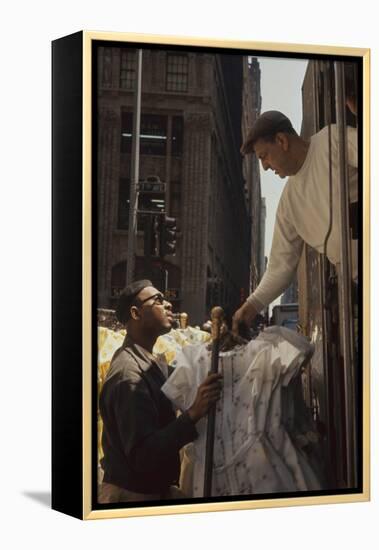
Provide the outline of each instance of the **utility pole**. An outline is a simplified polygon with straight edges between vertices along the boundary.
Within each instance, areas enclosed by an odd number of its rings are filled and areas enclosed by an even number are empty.
[[[131,165],[130,188],[129,218],[128,231],[127,263],[126,284],[131,283],[134,277],[135,265],[135,256],[137,225],[137,210],[138,206],[137,197],[137,187],[139,180],[139,163],[140,141],[141,96],[142,70],[142,49],[136,50],[137,65],[134,96],[133,125],[132,146]]]

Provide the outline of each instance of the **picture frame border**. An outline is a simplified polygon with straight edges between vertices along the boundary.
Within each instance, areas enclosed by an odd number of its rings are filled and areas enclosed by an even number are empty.
[[[177,514],[294,506],[362,502],[370,500],[370,259],[369,255],[370,249],[370,49],[362,48],[229,40],[205,38],[89,31],[83,31],[83,155],[82,268],[82,388],[83,410],[82,427],[83,519],[99,519],[156,515]],[[363,365],[363,409],[362,413],[363,461],[363,489],[361,493],[281,498],[269,498],[262,500],[252,500],[147,506],[135,508],[92,509],[92,461],[93,435],[92,418],[94,405],[92,395],[93,374],[92,337],[93,333],[92,272],[92,217],[91,213],[92,191],[92,51],[93,41],[109,41],[123,43],[138,43],[159,45],[220,48],[283,53],[321,55],[352,56],[361,58],[363,62],[363,189],[362,197],[363,221],[363,317],[362,359]]]

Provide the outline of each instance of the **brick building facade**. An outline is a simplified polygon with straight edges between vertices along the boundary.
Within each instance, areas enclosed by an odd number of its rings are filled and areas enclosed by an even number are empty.
[[[140,181],[152,176],[165,184],[165,212],[177,219],[178,234],[176,255],[153,261],[153,270],[146,264],[143,248],[143,231],[138,231],[135,277],[155,277],[157,272],[166,273],[167,288],[175,291],[174,309],[188,312],[191,324],[202,323],[207,317],[212,306],[219,305],[232,312],[257,283],[260,275],[260,215],[261,193],[257,162],[252,156],[242,159],[239,150],[242,140],[260,108],[260,75],[257,61],[236,54],[226,55],[179,50],[143,49],[140,145]],[[112,307],[126,280],[127,239],[133,121],[133,93],[136,75],[136,51],[132,48],[100,47],[98,51],[97,124],[98,290],[98,307]]]

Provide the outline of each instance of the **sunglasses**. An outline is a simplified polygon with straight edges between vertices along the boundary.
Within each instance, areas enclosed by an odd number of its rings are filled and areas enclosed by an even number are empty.
[[[152,305],[163,305],[165,301],[166,301],[164,296],[160,293],[158,293],[145,299],[141,301],[142,300],[138,300],[140,306],[150,300],[154,300],[153,301]]]

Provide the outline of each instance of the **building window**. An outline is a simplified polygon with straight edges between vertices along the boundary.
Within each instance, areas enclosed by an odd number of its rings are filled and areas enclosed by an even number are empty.
[[[181,214],[181,181],[170,181],[170,215],[177,219],[177,226],[179,225],[179,221]]]
[[[120,88],[126,90],[133,90],[135,85],[136,65],[136,51],[129,49],[121,49],[120,70]]]
[[[117,227],[118,229],[127,230],[129,222],[129,215],[130,193],[130,179],[124,178],[120,178],[119,182],[118,203],[118,214]]]
[[[121,119],[121,153],[126,153],[131,154],[132,146],[133,117],[133,113],[129,112],[122,112]]]
[[[179,156],[182,154],[183,144],[183,116],[174,116],[172,119],[172,156]]]
[[[112,84],[112,48],[104,48],[103,51],[103,67],[102,82],[102,86],[105,88],[110,88]]]
[[[167,116],[151,114],[141,114],[140,135],[140,154],[153,155],[166,155],[167,139]],[[122,126],[121,153],[131,153],[132,145],[133,117],[133,113],[126,112],[122,114]]]
[[[126,279],[127,263],[126,261],[122,261],[112,267],[111,276],[111,298],[118,298],[122,292],[124,288],[126,283]]]
[[[167,116],[157,115],[150,115],[146,114],[141,116],[141,139],[140,150],[141,154],[154,155],[166,155],[167,137]]]
[[[167,56],[166,91],[188,92],[188,54],[172,54],[168,53]]]

